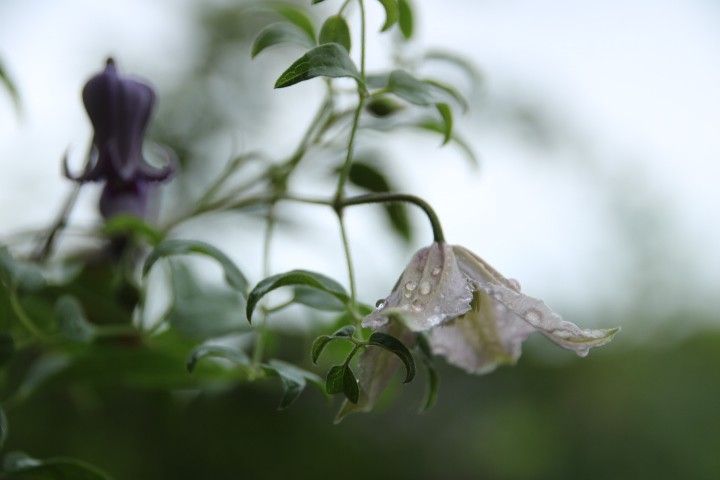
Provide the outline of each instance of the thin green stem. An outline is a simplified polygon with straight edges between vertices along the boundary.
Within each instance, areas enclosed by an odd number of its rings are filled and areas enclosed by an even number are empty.
[[[272,203],[267,214],[267,220],[263,245],[263,257],[262,259],[263,277],[269,277],[271,268],[270,261],[270,252],[272,243],[272,239],[275,228],[275,213],[276,203]],[[267,324],[268,311],[263,308],[263,320],[256,326],[257,335],[253,352],[252,363],[256,371],[262,361],[267,337]]]
[[[364,0],[358,0],[360,11],[361,33],[360,31],[361,39],[361,43],[360,48],[361,52],[360,71],[362,81],[365,82],[366,76],[366,70],[365,66],[366,62],[366,16],[365,11]]]
[[[349,240],[344,219],[340,211],[338,214],[338,222],[341,236],[348,274],[350,293],[350,305],[354,316],[356,306],[357,296],[353,262],[351,252]]]
[[[344,189],[351,170],[354,154],[354,147],[360,119],[365,100],[364,92],[360,91],[358,92],[359,98],[357,107],[355,111],[351,127],[348,143],[347,153],[345,161],[341,169],[336,190],[335,197],[336,203],[340,203],[344,196]]]

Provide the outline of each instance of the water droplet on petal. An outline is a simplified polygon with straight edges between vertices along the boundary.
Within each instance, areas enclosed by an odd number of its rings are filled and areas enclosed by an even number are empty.
[[[508,279],[507,279],[509,286],[514,290],[519,291],[517,292],[521,291],[521,286],[517,279],[510,278]]]
[[[441,272],[441,268],[438,266],[439,267],[434,267],[431,273],[434,276],[438,276]]]
[[[423,308],[422,304],[418,301],[416,299],[411,305],[412,310],[415,312],[420,312],[424,309]]]
[[[542,313],[538,310],[534,308],[531,308],[524,313],[524,317],[528,322],[532,323],[536,323],[540,321],[542,317]]]
[[[384,307],[385,303],[384,299],[379,299],[375,304],[376,309],[381,309]]]
[[[417,288],[417,284],[416,283],[411,281],[412,282],[408,282],[405,284],[405,288],[409,291],[413,291]]]
[[[427,281],[423,281],[420,285],[420,294],[425,295],[429,294],[431,290],[431,286],[429,282]]]

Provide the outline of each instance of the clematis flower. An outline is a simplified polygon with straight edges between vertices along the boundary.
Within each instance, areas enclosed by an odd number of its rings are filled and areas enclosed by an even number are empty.
[[[89,160],[83,172],[78,176],[71,175],[66,163],[64,167],[66,177],[79,182],[106,181],[100,201],[100,212],[106,218],[122,212],[145,217],[149,193],[155,184],[168,179],[174,171],[174,165],[171,160],[162,168],[153,167],[145,161],[142,150],[144,138],[156,97],[152,88],[141,81],[119,74],[113,59],[108,59],[104,70],[91,78],[83,88],[82,96],[84,105],[93,127],[94,132]]]
[[[433,353],[445,357],[448,362],[471,373],[481,374],[490,372],[500,364],[514,364],[521,355],[521,345],[532,332],[540,332],[561,347],[571,350],[580,356],[588,355],[590,348],[607,344],[619,329],[584,330],[572,323],[564,320],[541,301],[522,293],[518,282],[504,277],[483,260],[465,248],[441,243],[434,243],[416,253],[388,297],[378,303],[377,308],[362,321],[365,327],[381,328],[389,324],[392,318],[400,318],[410,331],[426,333]]]

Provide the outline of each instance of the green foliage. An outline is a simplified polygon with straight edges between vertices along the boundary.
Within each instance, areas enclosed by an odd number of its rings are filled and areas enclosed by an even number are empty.
[[[350,77],[361,83],[360,73],[350,57],[346,48],[336,43],[330,43],[321,45],[310,50],[290,66],[278,79],[275,84],[275,88],[284,88],[319,76],[332,78],[345,77]]]
[[[11,334],[7,332],[0,332],[0,368],[4,366],[13,356],[15,354],[16,348],[15,342]]]
[[[163,239],[164,235],[153,226],[136,216],[132,215],[117,215],[108,220],[103,226],[102,230],[105,235],[112,237],[130,235],[136,238],[146,240],[150,245],[157,246]]]
[[[63,295],[57,301],[55,307],[55,312],[58,325],[61,335],[72,342],[85,343],[92,341],[95,335],[95,329],[93,325],[88,322],[77,299],[69,295]]]
[[[331,335],[323,335],[316,338],[311,348],[311,355],[313,363],[317,363],[319,357],[325,348],[332,340],[343,339],[347,340],[352,338],[355,333],[355,327],[351,325],[347,325],[338,330]]]
[[[166,240],[157,245],[145,261],[143,268],[143,274],[147,275],[152,267],[159,259],[170,256],[179,255],[185,255],[193,253],[205,255],[214,259],[220,264],[223,269],[227,283],[233,288],[245,295],[248,289],[248,281],[240,270],[230,258],[217,248],[204,242],[191,240]]]
[[[312,48],[315,44],[313,40],[309,39],[306,33],[293,24],[289,24],[284,22],[279,22],[268,26],[259,33],[254,42],[251,48],[251,55],[253,58],[269,47],[282,44],[293,44],[308,48]]]
[[[414,33],[414,15],[410,1],[411,0],[398,0],[398,19],[402,35],[407,39],[410,39]]]
[[[379,0],[385,11],[385,21],[381,29],[382,32],[388,31],[390,29],[398,22],[399,18],[399,6],[397,0]]]
[[[368,341],[368,345],[382,348],[396,355],[401,360],[405,367],[406,371],[406,375],[404,383],[408,383],[412,381],[416,373],[415,363],[411,353],[405,345],[399,340],[391,335],[378,331],[372,333]]]
[[[261,281],[249,294],[247,303],[246,312],[248,321],[251,321],[253,313],[258,302],[267,294],[279,288],[289,286],[303,286],[322,291],[331,295],[343,303],[347,303],[350,299],[341,284],[326,276],[318,273],[305,270],[293,270],[293,271],[271,276]]]
[[[6,247],[0,245],[0,280],[9,287],[24,291],[36,291],[41,289],[47,285],[41,268],[35,264],[26,261],[15,259]]]
[[[341,45],[350,53],[351,47],[351,39],[350,30],[345,18],[340,15],[335,15],[328,18],[324,23],[320,31],[319,42],[321,44],[335,43]]]

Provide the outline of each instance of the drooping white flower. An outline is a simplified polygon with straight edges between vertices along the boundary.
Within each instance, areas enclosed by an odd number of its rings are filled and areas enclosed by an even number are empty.
[[[398,316],[411,331],[427,333],[433,353],[445,357],[448,362],[472,373],[480,374],[490,372],[498,365],[516,362],[520,355],[522,342],[533,332],[538,331],[563,348],[575,351],[580,356],[586,356],[591,348],[607,344],[619,329],[588,330],[564,320],[541,301],[522,293],[518,282],[504,277],[482,259],[463,247],[435,243],[416,253],[389,296],[378,304],[377,308],[364,320],[363,325],[375,328],[386,324],[391,317]]]

